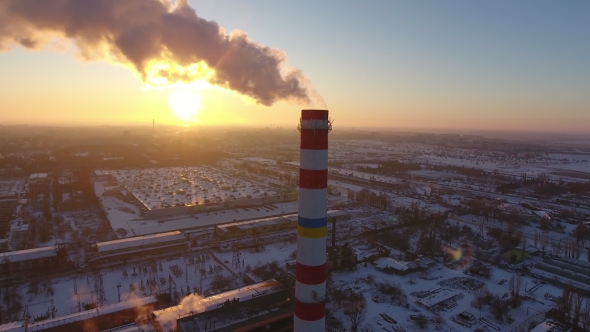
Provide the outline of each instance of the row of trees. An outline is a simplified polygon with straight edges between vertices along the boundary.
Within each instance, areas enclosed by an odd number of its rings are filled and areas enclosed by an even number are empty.
[[[395,174],[399,172],[403,172],[420,169],[420,165],[413,163],[405,163],[397,161],[389,161],[385,162],[381,162],[377,164],[377,167],[361,166],[357,166],[357,170],[368,173],[386,175],[391,175]]]
[[[358,192],[351,190],[348,191],[348,200],[360,204],[374,207],[379,208],[385,210],[391,205],[390,198],[382,192],[378,194],[365,188]]]
[[[568,322],[575,326],[581,323],[584,329],[586,330],[590,329],[590,299],[584,297],[578,293],[572,290],[571,285],[566,285],[561,296],[557,298],[557,309],[561,315],[560,320]]]

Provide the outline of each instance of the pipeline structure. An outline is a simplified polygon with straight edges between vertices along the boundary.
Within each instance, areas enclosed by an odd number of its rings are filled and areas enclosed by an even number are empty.
[[[297,241],[294,332],[306,332],[325,331],[326,262],[327,208],[328,145],[328,134],[331,130],[331,121],[328,116],[328,110],[302,110],[300,122],[298,128],[301,134],[298,206],[298,230]]]

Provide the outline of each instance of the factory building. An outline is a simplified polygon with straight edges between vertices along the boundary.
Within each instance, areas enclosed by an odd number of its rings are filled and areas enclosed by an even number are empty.
[[[260,235],[282,231],[294,230],[297,229],[298,221],[298,215],[296,214],[252,220],[219,225],[215,226],[215,233],[218,238],[223,240],[227,239],[253,236],[255,234]],[[328,221],[331,222],[346,220],[350,218],[349,214],[347,212],[339,210],[332,210],[327,212]]]
[[[0,325],[0,331],[15,332],[78,332],[103,331],[121,326],[138,321],[147,320],[150,312],[158,308],[158,303],[156,297],[150,296],[135,299],[131,301],[125,301],[89,310],[82,311],[62,316],[52,317],[35,322],[31,321],[19,321],[4,325]]]
[[[282,276],[270,280],[203,298],[189,296],[182,301],[180,305],[160,310],[154,311],[152,315],[154,328],[160,332],[173,330],[177,332],[216,331],[251,331],[255,330],[292,331],[293,327],[293,312],[294,308],[293,293],[294,279],[290,276]]]
[[[179,231],[168,232],[127,238],[111,241],[95,243],[91,244],[87,253],[87,262],[108,261],[115,259],[122,260],[137,257],[143,255],[147,256],[175,252],[185,252],[189,247],[189,243],[186,237]]]
[[[65,249],[62,244],[57,246],[45,247],[8,252],[0,253],[0,276],[4,277],[10,275],[15,276],[30,273],[39,273],[59,267],[61,262],[65,261]]]

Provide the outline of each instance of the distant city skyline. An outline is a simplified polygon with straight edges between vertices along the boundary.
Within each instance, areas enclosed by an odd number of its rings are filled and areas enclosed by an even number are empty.
[[[323,99],[338,125],[344,127],[425,130],[560,132],[590,132],[590,38],[589,3],[580,1],[565,4],[550,1],[492,2],[392,2],[388,1],[321,3],[306,1],[292,3],[232,2],[188,1],[199,17],[216,22],[228,33],[236,29],[245,32],[254,42],[286,52],[288,66],[300,69]],[[53,40],[41,50],[31,51],[15,45],[10,38],[26,32],[5,30],[14,34],[0,32],[0,87],[2,91],[1,124],[60,125],[150,125],[154,117],[157,124],[196,126],[204,125],[293,126],[302,108],[323,107],[321,102],[295,104],[268,98],[262,93],[248,97],[201,83],[190,88],[177,86],[160,89],[148,89],[132,67],[105,61],[82,61],[71,41]],[[0,4],[0,17],[11,14],[7,6]],[[257,101],[266,102],[272,106],[256,105]]]

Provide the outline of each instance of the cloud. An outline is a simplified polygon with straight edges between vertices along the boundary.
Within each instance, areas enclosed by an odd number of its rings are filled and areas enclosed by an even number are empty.
[[[250,39],[245,32],[237,30],[228,33],[215,22],[206,20],[198,16],[185,0],[177,0],[174,4],[164,0],[1,0],[0,5],[0,51],[8,51],[19,46],[33,50],[44,49],[55,38],[71,40],[77,47],[80,57],[87,61],[108,61],[125,65],[135,69],[146,84],[155,86],[204,80],[209,83],[250,97],[260,104],[269,106],[280,100],[309,105],[323,102],[300,69],[286,67],[287,56],[283,51],[262,45]]]

